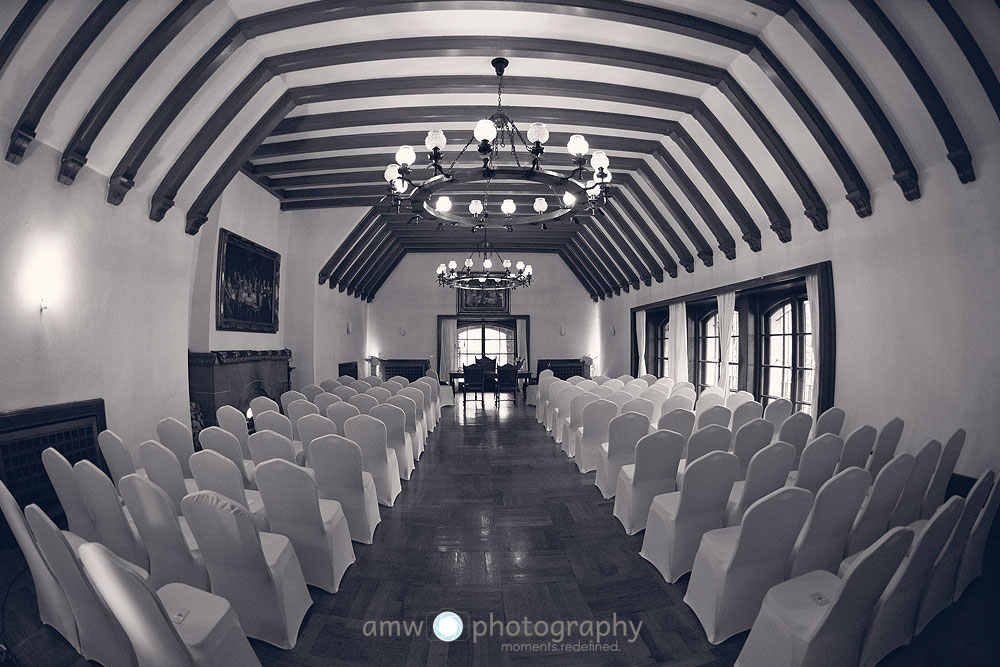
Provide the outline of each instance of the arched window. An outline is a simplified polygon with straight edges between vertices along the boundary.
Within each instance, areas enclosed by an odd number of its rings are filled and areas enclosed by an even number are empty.
[[[739,316],[738,311],[734,310],[731,334],[729,341],[730,353],[725,378],[720,378],[721,353],[718,311],[714,311],[704,316],[698,324],[697,340],[698,344],[698,381],[701,389],[714,385],[723,386],[723,381],[727,382],[731,391],[739,391]]]
[[[812,332],[808,302],[804,297],[796,297],[779,303],[764,314],[763,329],[762,398],[764,404],[776,398],[785,398],[793,402],[796,410],[812,411],[811,401],[815,372],[815,361],[813,357]]]
[[[651,372],[655,373],[658,377],[671,377],[671,372],[669,362],[669,343],[670,333],[669,320],[664,318],[662,322],[654,325],[654,332],[653,351],[655,364]]]
[[[498,366],[514,362],[516,354],[515,327],[497,323],[480,323],[470,324],[460,323],[457,330],[459,350],[459,362],[462,366],[475,364],[476,358],[487,357],[495,359]]]

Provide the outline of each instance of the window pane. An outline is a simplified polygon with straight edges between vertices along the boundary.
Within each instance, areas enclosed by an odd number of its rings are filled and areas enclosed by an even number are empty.
[[[768,362],[769,365],[781,366],[785,364],[784,350],[783,345],[784,337],[779,335],[780,336],[768,336],[768,345],[769,349]]]
[[[811,318],[811,314],[808,300],[803,300],[802,305],[803,311],[803,320],[802,333],[810,333],[813,331],[812,327]]]

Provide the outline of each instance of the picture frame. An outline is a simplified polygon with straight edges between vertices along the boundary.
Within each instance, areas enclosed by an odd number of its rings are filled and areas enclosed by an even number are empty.
[[[483,290],[457,289],[457,314],[510,314],[510,288]]]
[[[278,309],[280,254],[221,227],[219,233],[216,292],[217,330],[269,333],[277,333],[279,326]]]

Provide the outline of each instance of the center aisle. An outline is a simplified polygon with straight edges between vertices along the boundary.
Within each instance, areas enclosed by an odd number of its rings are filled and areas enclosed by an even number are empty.
[[[386,665],[731,665],[740,651],[745,634],[716,647],[709,645],[694,615],[682,601],[687,576],[677,585],[666,584],[639,554],[643,533],[629,537],[612,515],[613,500],[605,501],[593,483],[594,472],[583,476],[534,419],[534,410],[506,402],[498,408],[469,405],[464,416],[460,396],[455,407],[446,408],[421,461],[392,508],[379,507],[383,516],[370,547],[354,543],[358,561],[348,569],[336,596],[310,588],[315,603],[305,622],[295,650],[283,651],[259,642],[252,642],[264,665]],[[444,608],[465,615],[466,623],[484,631],[493,617],[493,635],[447,642],[427,638],[431,619]],[[619,620],[617,634],[600,641],[618,650],[601,650],[592,634],[601,622]],[[421,637],[401,636],[402,626],[384,622],[424,622]],[[524,637],[525,619],[533,636],[555,622],[545,637]],[[572,631],[558,643],[560,623]],[[633,629],[642,622],[637,638]]]

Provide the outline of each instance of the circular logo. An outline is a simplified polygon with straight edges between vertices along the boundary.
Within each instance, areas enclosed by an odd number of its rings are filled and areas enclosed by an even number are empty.
[[[450,642],[459,638],[463,630],[463,624],[462,620],[456,613],[449,611],[438,613],[433,622],[433,630],[438,639],[446,642]]]

